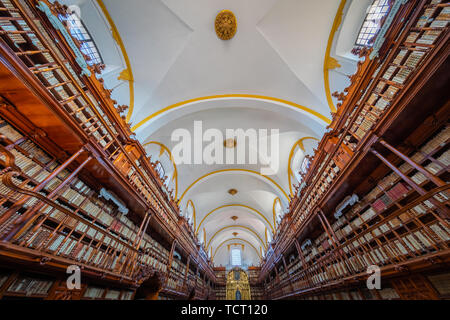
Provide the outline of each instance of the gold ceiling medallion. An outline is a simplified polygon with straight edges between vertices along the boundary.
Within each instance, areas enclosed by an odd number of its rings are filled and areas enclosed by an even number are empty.
[[[238,234],[237,232],[233,232],[235,233],[232,233],[235,238]]]
[[[223,142],[225,148],[227,148],[231,149],[236,147],[237,145],[237,140],[235,139],[229,138],[231,139],[224,140],[224,144]]]
[[[229,194],[233,196],[237,194],[239,192],[235,189],[230,189],[228,192]]]
[[[239,218],[237,216],[233,216],[230,218],[234,221],[235,221]]]
[[[235,35],[237,31],[237,20],[235,16],[232,11],[226,10],[222,10],[217,16],[215,22],[215,28],[217,36],[222,40],[228,40],[232,39]]]

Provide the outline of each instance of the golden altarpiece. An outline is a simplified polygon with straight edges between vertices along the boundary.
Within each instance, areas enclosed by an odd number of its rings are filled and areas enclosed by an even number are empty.
[[[247,273],[243,270],[239,268],[234,268],[227,274],[226,291],[226,300],[251,300],[251,297],[249,279]]]

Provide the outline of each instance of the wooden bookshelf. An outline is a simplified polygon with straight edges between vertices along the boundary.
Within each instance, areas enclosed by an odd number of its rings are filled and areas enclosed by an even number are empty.
[[[438,294],[428,279],[429,272],[438,272],[448,263],[450,238],[449,215],[449,187],[450,139],[448,94],[443,94],[448,78],[448,28],[448,3],[444,1],[412,1],[403,5],[386,35],[386,40],[375,59],[369,58],[374,49],[364,48],[360,53],[362,59],[349,87],[344,94],[336,95],[341,101],[329,131],[321,141],[302,183],[297,189],[298,195],[291,201],[290,211],[283,220],[274,241],[275,247],[264,261],[259,282],[264,284],[269,298],[342,299],[408,299],[419,298],[432,299],[445,297]],[[390,278],[385,290],[365,292],[366,269],[372,265],[380,266],[383,277]],[[357,196],[359,201],[340,210],[340,216],[336,217],[337,208],[352,196]],[[413,272],[415,280],[409,282],[401,278],[405,272]],[[422,291],[412,292],[413,285],[426,288]],[[408,21],[397,25],[395,21]],[[343,291],[346,286],[354,288]]]
[[[96,79],[102,65],[89,66],[83,72],[76,54],[61,31],[56,29],[45,14],[36,7],[37,0],[1,0],[0,53],[3,62],[0,68],[0,75],[4,81],[0,87],[0,132],[1,138],[0,169],[4,175],[0,186],[0,259],[8,259],[13,253],[22,262],[31,265],[63,268],[73,264],[82,265],[91,275],[126,284],[133,293],[137,285],[142,285],[156,272],[169,280],[162,285],[173,286],[173,281],[183,282],[174,295],[185,296],[186,260],[188,256],[195,256],[191,264],[199,265],[202,271],[201,276],[193,276],[202,283],[204,293],[215,277],[210,262],[204,255],[199,255],[194,234],[180,215],[178,206],[157,172],[157,164],[150,161],[140,143],[136,140],[121,114],[125,108],[111,99],[111,91],[104,88],[102,79]],[[104,287],[104,299],[130,298],[123,291]],[[55,18],[64,13],[63,6],[43,0],[42,5],[48,6]],[[170,247],[175,243],[183,258],[179,265],[172,260]],[[119,202],[114,202],[105,198],[104,190]]]

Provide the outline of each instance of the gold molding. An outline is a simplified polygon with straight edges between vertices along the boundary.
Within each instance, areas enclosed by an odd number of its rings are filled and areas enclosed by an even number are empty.
[[[273,227],[264,215],[259,211],[250,206],[239,204],[232,204],[230,205],[225,205],[218,207],[211,211],[207,214],[203,218],[199,224],[198,228],[197,226],[196,234],[198,234],[199,231],[201,226],[203,223],[207,218],[209,216],[215,212],[222,209],[232,207],[240,207],[248,209],[253,211],[263,218],[268,224],[271,228],[274,233],[274,229]]]
[[[278,202],[280,202],[281,207],[282,205],[281,201],[279,197],[278,197],[276,198],[275,199],[273,205],[273,216],[274,226],[275,230],[277,228],[275,207],[278,200]],[[274,234],[276,233],[274,232],[273,232]]]
[[[191,184],[188,187],[183,193],[178,201],[178,204],[180,204],[182,200],[190,189],[196,184],[205,178],[215,174],[227,172],[245,172],[254,174],[262,177],[269,181],[279,189],[284,195],[289,202],[289,197],[287,194],[279,184],[272,179],[267,176],[263,175],[260,173],[252,170],[244,169],[222,169],[224,170],[220,170],[214,171],[205,175],[201,177],[196,180]]]
[[[292,148],[289,156],[288,165],[288,179],[290,194],[292,198],[293,196],[292,184],[292,180],[291,178],[293,174],[291,165],[292,159],[295,154],[294,153],[297,146],[305,152],[305,147],[304,149],[303,141],[311,139],[318,141],[320,141],[320,140],[314,137],[304,137],[296,142]]]
[[[193,210],[193,230],[196,230],[196,211],[195,206],[192,200],[189,200],[186,205],[186,211],[189,205],[189,202],[192,206]]]
[[[215,30],[217,35],[219,39],[224,40],[231,40],[235,35],[237,31],[237,21],[236,17],[232,11],[228,10],[223,10],[216,15],[215,24]]]
[[[250,232],[256,236],[265,249],[267,249],[266,245],[261,238],[257,233],[257,232],[250,228],[245,226],[239,225],[229,225],[231,226],[226,226],[218,230],[210,239],[207,244],[206,249],[208,250],[213,239],[221,232],[227,229],[234,228],[242,228],[249,231]]]
[[[155,141],[151,141],[146,143],[143,145],[144,149],[147,145],[153,144],[157,145],[161,147],[161,150],[165,150],[165,152],[167,152],[172,163],[174,167],[174,172],[173,179],[175,179],[175,199],[177,199],[178,195],[178,170],[172,154],[169,148],[163,144],[159,142]]]
[[[297,104],[293,102],[277,98],[259,95],[243,94],[226,94],[222,95],[215,95],[196,98],[188,100],[173,104],[158,111],[152,114],[144,119],[134,126],[132,127],[132,131],[135,131],[152,119],[164,113],[173,109],[179,108],[188,104],[194,103],[196,102],[214,100],[226,98],[238,98],[257,99],[280,103],[299,109],[308,113],[312,115],[320,120],[324,122],[328,125],[331,124],[331,120],[325,116],[318,112],[304,106]]]
[[[119,80],[123,80],[128,81],[129,85],[130,96],[130,100],[129,107],[126,119],[126,122],[129,123],[134,109],[134,78],[130,61],[128,54],[126,50],[122,39],[113,19],[112,18],[103,1],[101,0],[97,0],[97,3],[102,11],[108,22],[111,28],[112,35],[114,39],[120,48],[126,64],[127,69],[123,70],[118,79]]]
[[[338,10],[335,17],[328,41],[324,61],[323,71],[324,75],[324,85],[327,101],[330,109],[332,113],[335,113],[337,110],[333,102],[331,94],[329,79],[329,70],[334,69],[340,66],[336,59],[331,57],[331,50],[333,43],[335,35],[338,29],[342,22],[343,11],[345,7],[347,0],[341,0]]]

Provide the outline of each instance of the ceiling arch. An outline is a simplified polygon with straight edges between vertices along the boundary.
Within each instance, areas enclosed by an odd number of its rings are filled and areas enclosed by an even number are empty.
[[[330,124],[331,120],[326,116],[312,109],[290,101],[278,98],[266,96],[249,94],[225,94],[221,95],[215,95],[195,98],[173,104],[162,109],[148,116],[132,127],[132,130],[135,131],[153,119],[164,114],[164,113],[173,111],[177,109],[193,106],[201,102],[210,101],[219,101],[232,99],[241,100],[263,101],[272,103],[282,107],[294,108],[306,113],[313,117],[318,119],[325,124]]]
[[[183,193],[180,198],[178,202],[180,204],[183,199],[186,195],[195,185],[199,183],[203,180],[211,176],[221,174],[231,173],[246,174],[250,174],[261,178],[266,180],[267,181],[272,185],[274,189],[277,189],[289,202],[289,198],[286,192],[282,189],[280,185],[271,178],[267,176],[265,176],[258,172],[252,170],[244,169],[224,169],[222,170],[214,171],[203,176],[199,178],[189,185],[188,187]]]
[[[222,228],[215,232],[213,236],[208,240],[208,243],[206,247],[207,251],[209,249],[212,242],[218,234],[219,234],[225,230],[232,229],[237,229],[247,231],[251,234],[255,236],[266,250],[267,246],[266,245],[264,242],[261,237],[260,237],[256,231],[249,227],[240,225],[230,225],[228,226],[222,227]]]
[[[60,0],[67,4],[78,4],[87,25],[100,51],[112,57],[107,60],[115,66],[106,66],[108,71],[101,75],[107,87],[113,89],[112,97],[121,104],[130,103],[127,118],[141,143],[158,145],[168,156],[174,167],[175,198],[182,209],[187,203],[192,204],[194,231],[198,232],[205,227],[210,245],[232,238],[231,210],[242,213],[242,224],[249,228],[252,222],[257,225],[255,234],[241,227],[242,240],[250,241],[256,248],[261,241],[265,246],[262,224],[271,230],[276,229],[274,204],[281,201],[283,210],[288,207],[289,197],[293,193],[291,176],[295,149],[307,138],[320,139],[325,132],[335,107],[331,93],[346,83],[343,79],[348,72],[345,63],[335,52],[336,38],[348,4],[356,1],[340,0],[313,1],[307,0],[229,0],[226,9],[221,0],[134,0],[130,2],[119,0]],[[221,130],[231,128],[279,128],[282,140],[279,151],[280,169],[274,176],[259,175],[260,165],[178,165],[173,160],[170,134],[175,129],[189,127],[198,118],[207,126]],[[232,10],[239,22],[237,35],[230,41],[218,40],[214,30],[214,18],[223,9]],[[239,195],[232,197],[226,191],[231,187],[239,189]],[[341,63],[340,78],[334,71]],[[217,235],[217,230],[227,228]],[[165,163],[170,163],[164,154]],[[89,14],[96,10],[100,14]]]
[[[329,70],[341,67],[336,59],[331,57],[331,50],[336,33],[342,22],[343,14],[344,9],[347,2],[347,0],[341,0],[333,24],[329,37],[326,50],[323,68],[324,76],[324,86],[328,104],[332,112],[335,113],[337,110],[334,104],[331,93],[329,77]]]
[[[236,241],[240,241],[250,245],[251,249],[252,247],[256,253],[261,260],[262,260],[261,254],[260,253],[252,243],[244,239],[240,238],[233,238],[225,240],[223,242],[222,241],[214,251],[214,252],[212,256],[213,261],[218,251],[221,247],[229,242]]]
[[[124,80],[128,82],[129,86],[129,107],[126,119],[127,122],[130,122],[134,109],[134,77],[130,60],[129,56],[122,39],[120,34],[117,28],[115,23],[102,0],[97,0],[97,2],[108,22],[110,26],[113,38],[119,46],[127,68],[123,71],[119,77],[119,80]]]
[[[250,206],[239,204],[231,204],[229,205],[223,205],[214,209],[204,216],[203,218],[199,224],[196,230],[197,235],[200,229],[200,228],[203,223],[209,216],[213,214],[218,213],[219,210],[232,207],[238,207],[247,209],[255,213],[266,222],[271,229],[273,234],[275,232],[274,227],[265,216],[265,215],[256,209]]]

